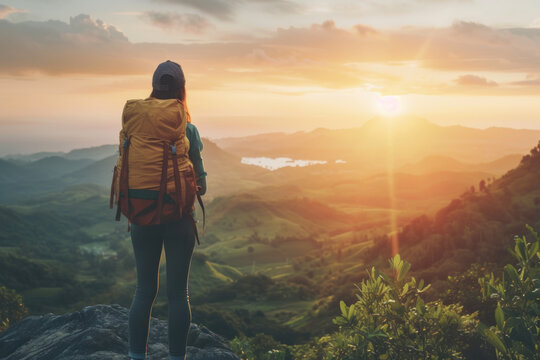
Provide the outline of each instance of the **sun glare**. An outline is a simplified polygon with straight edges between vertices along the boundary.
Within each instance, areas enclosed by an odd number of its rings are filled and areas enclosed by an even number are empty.
[[[402,105],[400,96],[379,96],[376,101],[377,103],[377,109],[380,115],[390,117],[395,116],[401,114],[402,110]]]

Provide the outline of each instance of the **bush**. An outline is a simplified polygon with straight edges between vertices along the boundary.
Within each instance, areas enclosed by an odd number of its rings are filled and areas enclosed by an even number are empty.
[[[12,324],[22,319],[27,313],[27,309],[24,307],[21,295],[17,294],[14,290],[7,288],[3,286],[0,286],[0,331],[4,331]]]
[[[474,263],[467,270],[456,275],[448,276],[447,280],[441,284],[442,298],[443,303],[448,304],[461,304],[466,312],[470,312],[478,311],[478,317],[481,322],[491,321],[492,315],[497,303],[492,299],[483,299],[481,295],[481,290],[478,279],[486,277],[490,270],[495,268],[495,264],[487,263],[482,264]]]
[[[398,254],[390,260],[390,266],[395,278],[390,277],[374,268],[370,272],[369,277],[358,286],[357,301],[348,307],[344,301],[340,302],[341,315],[334,319],[334,323],[339,325],[339,332],[321,338],[310,345],[296,348],[295,356],[305,359],[401,359],[464,359],[463,351],[467,346],[469,338],[477,326],[476,313],[469,315],[462,315],[462,307],[456,304],[445,305],[438,301],[425,303],[420,295],[429,288],[422,280],[418,283],[413,276],[406,282],[410,264],[401,260]]]
[[[240,355],[241,360],[249,360],[253,359],[262,360],[282,360],[291,359],[288,348],[275,340],[272,337],[265,334],[260,333],[251,338],[242,337],[233,339],[230,343],[231,349],[236,353]]]
[[[527,227],[535,239],[534,243],[528,243],[525,236],[515,238],[515,248],[509,252],[517,259],[516,267],[509,264],[504,267],[503,278],[501,282],[492,275],[487,279],[483,278],[479,279],[482,289],[482,295],[484,299],[494,299],[498,302],[495,311],[495,317],[496,325],[489,328],[481,323],[480,332],[495,349],[498,359],[524,360],[529,359],[540,359],[540,242],[538,234],[528,225]]]

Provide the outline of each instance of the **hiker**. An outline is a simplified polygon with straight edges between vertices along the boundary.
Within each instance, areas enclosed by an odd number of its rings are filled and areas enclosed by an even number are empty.
[[[146,359],[151,311],[158,292],[159,272],[162,248],[165,247],[166,263],[168,308],[169,360],[185,359],[187,338],[191,320],[191,313],[188,294],[188,278],[195,241],[198,237],[194,216],[194,202],[196,196],[204,212],[200,196],[206,193],[206,175],[201,155],[203,146],[197,129],[192,123],[186,103],[185,79],[181,66],[170,60],[158,65],[154,73],[152,83],[153,90],[149,98],[142,100],[128,100],[122,115],[123,128],[120,134],[120,155],[115,171],[111,193],[111,208],[114,194],[117,200],[117,221],[124,214],[131,223],[131,237],[136,262],[137,284],[129,314],[129,355],[131,359]]]

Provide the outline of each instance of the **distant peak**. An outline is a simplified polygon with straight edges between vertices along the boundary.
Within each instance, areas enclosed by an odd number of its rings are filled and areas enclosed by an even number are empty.
[[[313,129],[311,132],[311,133],[316,134],[324,133],[329,131],[329,129],[325,128],[320,127]]]
[[[388,118],[386,117],[376,116],[366,122],[363,126],[365,128],[369,128],[385,126],[389,124],[399,127],[408,127],[431,126],[436,125],[426,119],[421,117],[411,116],[399,116]]]

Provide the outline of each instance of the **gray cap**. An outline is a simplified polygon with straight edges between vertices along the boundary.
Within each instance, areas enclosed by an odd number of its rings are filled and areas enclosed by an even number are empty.
[[[178,83],[180,89],[185,85],[185,79],[184,74],[180,65],[167,59],[167,61],[159,64],[155,71],[153,75],[152,85],[153,89],[160,91],[164,91],[169,90],[168,85],[160,84],[160,79],[165,75],[171,75]]]

